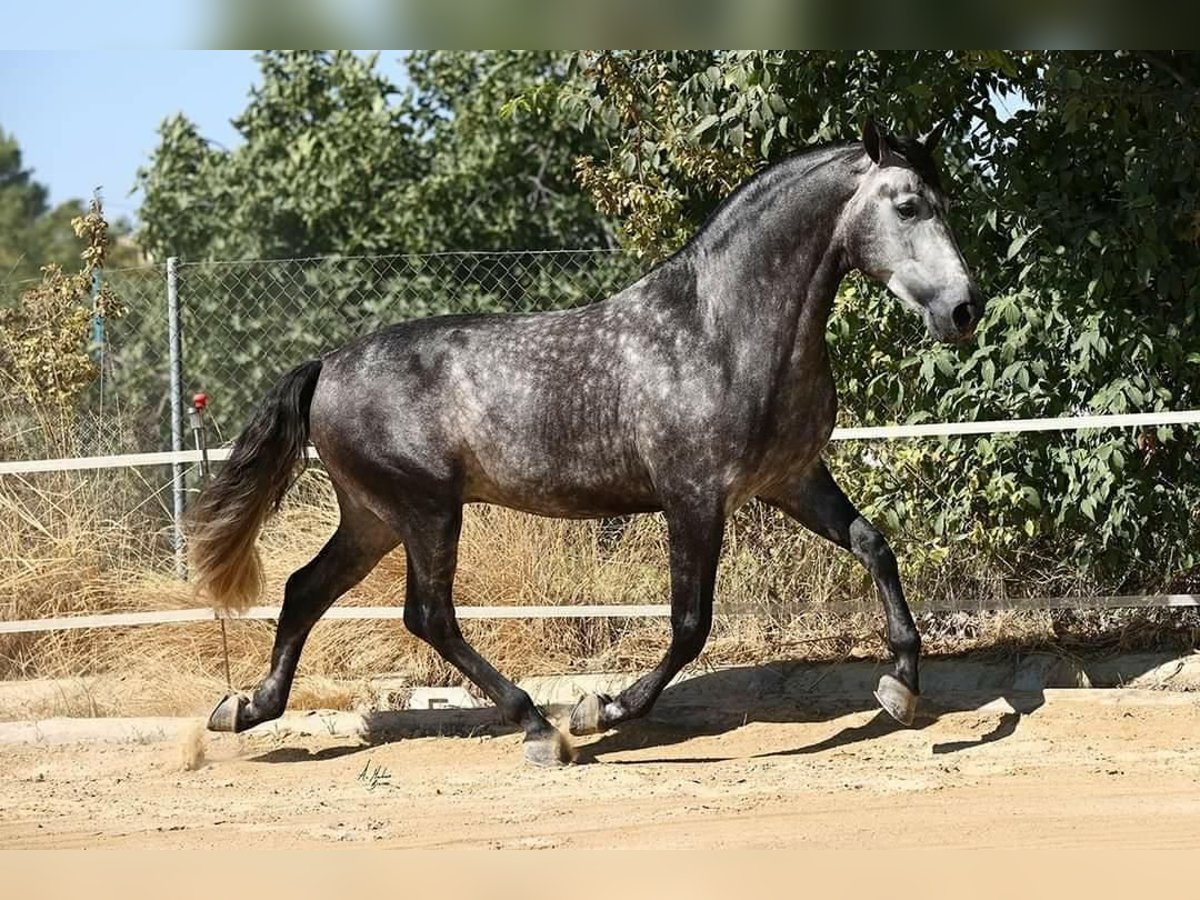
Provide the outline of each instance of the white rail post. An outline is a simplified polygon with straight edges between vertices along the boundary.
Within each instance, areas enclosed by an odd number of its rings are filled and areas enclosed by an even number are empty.
[[[166,264],[170,374],[170,398],[172,451],[177,454],[183,452],[182,343],[178,296],[177,273],[178,257],[168,257]],[[183,464],[176,459],[172,464],[173,514],[173,540],[176,575],[181,580],[187,580],[187,571],[183,522],[185,503]]]

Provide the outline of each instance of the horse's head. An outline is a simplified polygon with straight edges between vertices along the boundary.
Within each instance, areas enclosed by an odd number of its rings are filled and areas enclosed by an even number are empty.
[[[955,341],[970,338],[984,311],[984,297],[974,282],[945,218],[948,203],[931,156],[942,131],[941,125],[922,139],[896,138],[869,120],[863,130],[862,142],[870,162],[848,207],[843,222],[846,245],[852,266],[884,283],[892,293],[922,317],[930,334],[938,340]]]

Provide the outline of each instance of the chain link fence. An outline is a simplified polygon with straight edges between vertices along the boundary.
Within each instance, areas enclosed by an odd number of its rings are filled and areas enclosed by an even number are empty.
[[[467,253],[297,260],[183,263],[178,266],[178,289],[183,331],[183,382],[186,391],[203,390],[209,395],[213,422],[219,440],[231,439],[244,423],[252,406],[280,374],[295,365],[391,323],[438,314],[496,312],[530,312],[571,307],[600,300],[632,281],[639,267],[627,255],[607,250]]]
[[[279,375],[294,365],[386,325],[410,319],[448,313],[529,312],[578,306],[607,297],[636,278],[640,264],[618,251],[580,250],[576,251],[474,252],[368,257],[196,262],[180,262],[176,265],[180,340],[181,397],[172,399],[167,273],[165,265],[109,270],[102,275],[125,305],[126,315],[95,324],[90,351],[101,372],[78,405],[70,455],[97,456],[171,449],[172,404],[186,404],[194,391],[207,392],[216,442],[233,439],[253,406]],[[6,409],[0,439],[0,459],[44,457],[50,448],[39,446],[35,428],[23,428]],[[37,279],[0,284],[0,305],[14,303]]]

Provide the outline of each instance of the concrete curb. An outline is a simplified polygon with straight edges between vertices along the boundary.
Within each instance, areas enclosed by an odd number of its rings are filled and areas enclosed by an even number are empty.
[[[922,664],[923,705],[929,710],[974,709],[1005,712],[1028,711],[1042,705],[1082,702],[1110,704],[1200,706],[1200,654],[1128,654],[1098,661],[1081,661],[1040,653],[1003,661],[929,659]],[[882,663],[854,661],[835,664],[782,663],[691,673],[678,677],[655,706],[656,713],[682,709],[703,710],[710,716],[735,716],[752,709],[818,706],[852,711],[875,709],[871,693],[881,675],[890,668]],[[245,733],[251,736],[314,736],[375,738],[489,732],[501,728],[491,707],[391,710],[367,713],[340,711],[293,712]],[[60,717],[33,721],[0,722],[0,744],[149,743],[178,740],[205,721],[196,717],[81,718]],[[561,718],[584,693],[617,693],[638,677],[630,674],[594,674],[534,677],[519,683],[538,704]],[[439,689],[411,690],[435,697]]]
[[[1200,691],[1200,651],[1181,656],[1167,653],[1126,654],[1101,660],[1077,660],[1047,653],[1035,653],[999,661],[934,658],[921,661],[921,686],[924,697],[1036,692],[1055,688],[1140,688],[1177,691]],[[755,698],[783,695],[794,699],[870,695],[880,676],[892,668],[886,663],[869,661],[815,664],[787,662],[683,674],[671,682],[674,687],[699,679],[720,680],[723,688],[736,689]],[[585,693],[616,693],[636,680],[637,675],[615,674],[588,674],[528,678],[520,684],[538,704],[572,704]],[[667,690],[659,703],[668,704],[682,692]]]

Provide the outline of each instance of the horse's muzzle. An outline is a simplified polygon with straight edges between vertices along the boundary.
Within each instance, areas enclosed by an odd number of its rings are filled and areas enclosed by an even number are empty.
[[[960,342],[970,339],[973,335],[985,309],[985,303],[982,292],[972,283],[968,288],[966,299],[941,303],[931,306],[928,311],[927,327],[934,338],[945,342]]]

